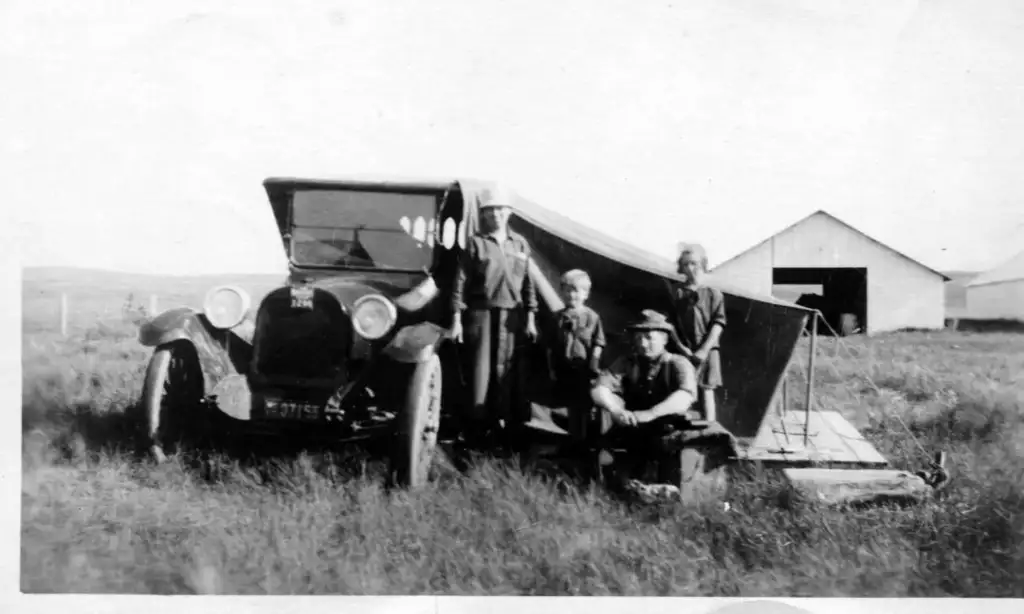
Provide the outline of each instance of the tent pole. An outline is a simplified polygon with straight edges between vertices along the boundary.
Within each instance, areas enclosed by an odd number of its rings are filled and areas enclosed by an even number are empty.
[[[787,365],[787,369],[784,373],[782,383],[782,404],[781,411],[779,411],[781,427],[786,441],[787,447],[790,443],[790,439],[786,425],[786,419],[788,412],[788,396],[787,392],[788,370],[788,362]]]
[[[787,371],[784,373],[782,385],[782,414],[788,412],[788,364],[787,367]]]
[[[804,446],[806,447],[809,435],[809,425],[813,394],[813,376],[816,347],[817,328],[819,312],[815,311],[812,322],[812,326],[808,367],[807,383],[805,423],[804,436]]]

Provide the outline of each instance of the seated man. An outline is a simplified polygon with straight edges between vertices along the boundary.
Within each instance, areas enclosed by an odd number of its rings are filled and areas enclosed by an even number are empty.
[[[641,319],[627,328],[633,335],[633,352],[620,358],[599,376],[592,392],[593,401],[602,412],[601,432],[608,432],[605,438],[615,441],[627,450],[623,479],[648,461],[669,461],[659,463],[659,481],[672,481],[672,457],[677,451],[673,436],[698,416],[690,409],[697,397],[697,381],[694,366],[679,354],[681,345],[674,328],[663,315],[652,310],[643,310]]]

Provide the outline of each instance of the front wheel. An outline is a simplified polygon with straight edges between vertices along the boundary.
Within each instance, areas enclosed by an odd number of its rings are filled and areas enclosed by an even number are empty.
[[[398,487],[419,488],[428,482],[437,446],[437,437],[440,424],[442,401],[442,369],[439,357],[435,353],[427,361],[416,364],[402,405],[397,416],[395,443],[390,457],[392,479]]]
[[[142,401],[144,421],[144,436],[151,455],[158,463],[165,461],[167,452],[173,452],[175,447],[192,432],[203,394],[202,374],[195,354],[190,346],[183,344],[175,344],[158,349],[153,355],[147,368]]]

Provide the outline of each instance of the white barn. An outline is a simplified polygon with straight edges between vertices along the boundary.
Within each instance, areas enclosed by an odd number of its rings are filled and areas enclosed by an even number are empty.
[[[868,236],[824,211],[819,210],[714,268],[712,277],[755,293],[772,294],[775,285],[821,285],[823,296],[813,303],[804,303],[821,310],[833,328],[840,329],[840,321],[855,322],[849,329],[858,328],[866,334],[910,328],[939,329],[944,328],[945,308],[945,284],[949,277],[918,262]]]
[[[966,285],[966,317],[973,320],[1015,320],[1024,322],[1024,250],[1012,258],[998,266],[975,277]]]

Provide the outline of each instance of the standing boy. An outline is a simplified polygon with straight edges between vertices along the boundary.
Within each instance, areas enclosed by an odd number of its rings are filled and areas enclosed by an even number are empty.
[[[599,373],[601,355],[606,342],[602,323],[598,314],[585,304],[593,283],[585,271],[575,269],[562,274],[561,283],[562,295],[566,305],[556,316],[548,350],[556,394],[569,410],[570,430],[574,438],[581,442],[586,436],[586,428],[592,404],[590,391],[592,383]]]
[[[698,244],[683,245],[678,261],[678,271],[685,279],[683,288],[680,292],[679,331],[685,354],[698,370],[705,363],[704,372],[699,381],[700,399],[706,421],[713,421],[717,419],[715,390],[722,385],[721,363],[719,352],[719,340],[726,324],[724,297],[720,290],[703,285],[703,275],[708,271],[706,251]]]

